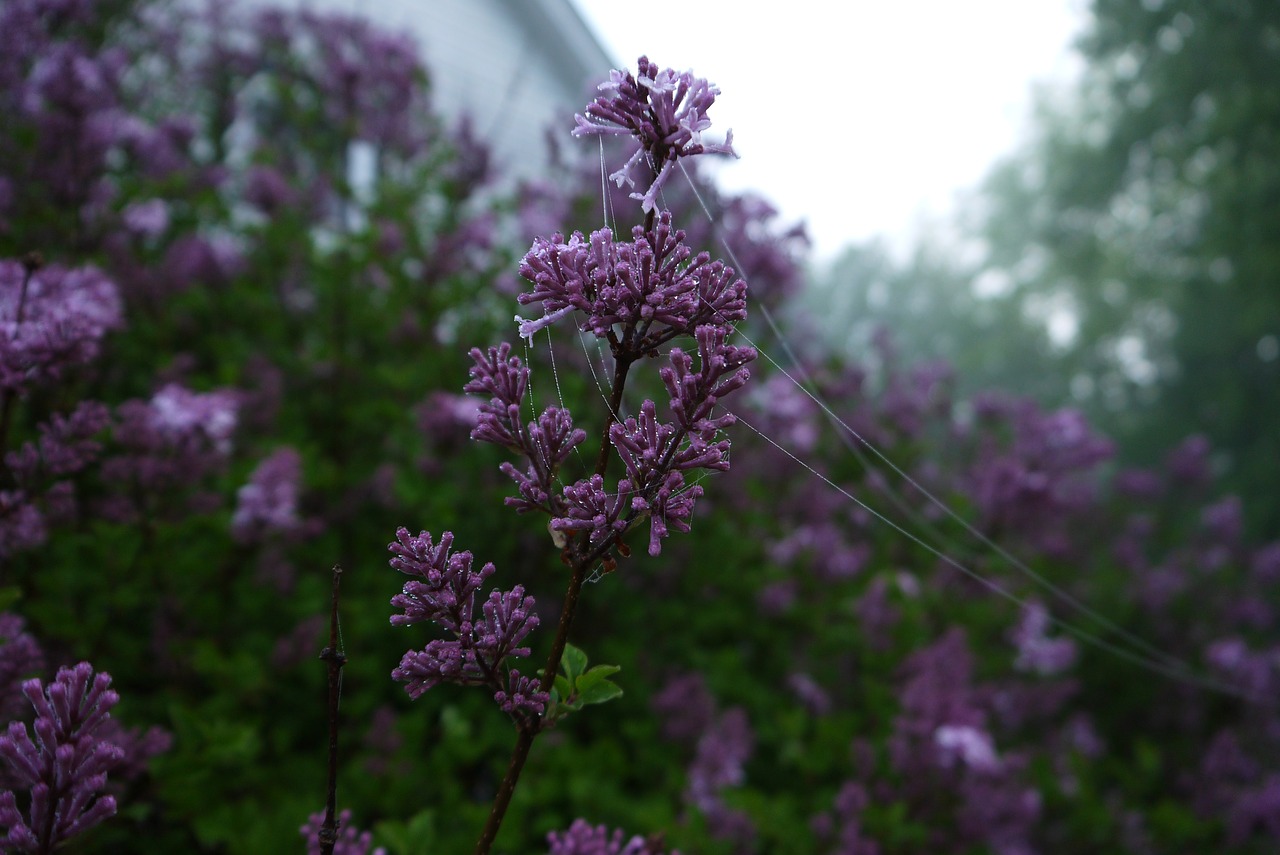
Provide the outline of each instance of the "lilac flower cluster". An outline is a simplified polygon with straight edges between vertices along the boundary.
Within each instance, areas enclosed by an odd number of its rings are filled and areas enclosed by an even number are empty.
[[[850,780],[843,784],[833,800],[833,812],[815,815],[810,826],[818,837],[830,841],[831,847],[828,851],[831,855],[880,855],[882,850],[877,842],[865,835],[862,826],[862,814],[870,803],[870,796],[865,785],[858,780]]]
[[[733,841],[740,851],[748,849],[756,834],[755,824],[747,812],[730,807],[724,800],[722,794],[724,790],[743,784],[746,778],[745,765],[754,747],[753,733],[745,710],[734,706],[718,716],[699,739],[693,760],[688,769],[688,779],[684,797],[687,804],[702,814],[713,836],[719,839]]]
[[[683,797],[686,804],[701,814],[713,835],[719,839],[734,841],[740,852],[748,849],[756,834],[755,826],[749,815],[726,804],[722,792],[745,783],[745,765],[753,750],[754,738],[746,710],[735,706],[718,714],[715,700],[701,675],[690,673],[672,677],[651,701],[651,708],[660,717],[663,736],[692,750],[693,755],[687,770],[687,782]]]
[[[170,382],[148,400],[129,400],[118,406],[114,437],[120,451],[105,461],[101,467],[104,478],[116,487],[117,495],[103,509],[104,514],[118,520],[131,520],[160,512],[159,497],[176,492],[185,492],[202,479],[220,470],[229,457],[238,420],[240,394],[227,388],[201,393]],[[216,507],[218,497],[195,493],[188,498],[194,508]]]
[[[315,86],[316,103],[323,106],[329,125],[380,147],[406,152],[417,150],[427,142],[426,129],[420,120],[429,112],[422,99],[425,88],[419,85],[425,73],[417,45],[408,36],[372,25],[370,21],[357,16],[307,11],[293,13],[278,9],[262,9],[256,16],[250,30],[267,45],[290,55],[298,73]],[[244,61],[252,62],[253,55],[243,55]]]
[[[701,324],[727,325],[746,317],[746,282],[736,277],[733,270],[704,252],[695,255],[685,241],[685,231],[673,229],[670,211],[662,211],[651,229],[635,226],[630,242],[617,242],[608,228],[595,231],[587,238],[575,232],[566,244],[561,234],[536,239],[520,264],[520,274],[535,287],[517,297],[521,304],[542,303],[544,316],[533,321],[517,317],[521,337],[528,338],[543,328],[578,310],[584,314],[580,329],[606,339],[618,324],[634,337],[621,339],[620,346],[647,352],[680,335],[693,335]]]
[[[0,261],[0,454],[0,558],[44,544],[48,537],[50,524],[71,517],[76,509],[71,477],[87,467],[101,450],[95,437],[108,424],[108,409],[94,402],[81,401],[70,414],[52,413],[36,425],[37,437],[12,450],[5,449],[17,407],[34,391],[43,391],[98,357],[104,335],[122,325],[120,298],[115,284],[95,268],[43,267],[39,258],[32,255],[22,261]]]
[[[653,233],[637,228],[636,241],[616,252],[607,231],[595,232],[589,245],[578,234],[566,245],[557,236],[550,242],[536,242],[522,265],[522,274],[535,283],[534,293],[521,295],[521,302],[542,302],[548,313],[539,321],[521,321],[521,335],[528,335],[577,309],[586,313],[582,328],[611,341],[617,359],[633,360],[682,334],[692,334],[698,342],[697,359],[679,348],[670,350],[669,364],[659,372],[669,394],[675,423],[660,422],[652,399],[642,402],[639,416],[610,426],[609,439],[627,468],[615,491],[607,492],[600,473],[565,487],[562,501],[548,502],[554,467],[534,465],[526,478],[518,478],[525,509],[540,508],[552,513],[551,529],[567,533],[586,532],[588,545],[598,549],[622,535],[635,519],[647,515],[651,522],[649,553],[657,556],[670,527],[684,532],[701,487],[685,488],[685,473],[694,469],[728,470],[729,443],[717,436],[735,421],[731,413],[712,418],[713,408],[720,399],[744,385],[750,374],[744,366],[756,357],[754,349],[727,344],[731,321],[745,317],[745,283],[734,279],[732,270],[701,255],[686,267],[689,250],[680,244],[683,234],[670,232],[670,215],[664,211]],[[472,437],[530,453],[510,440],[527,381],[504,386],[488,379],[500,370],[511,376],[525,370],[516,358],[506,357],[500,369],[495,351],[486,359],[473,352],[477,365],[465,391],[494,393]],[[557,412],[557,436],[572,438],[539,453],[558,465],[583,436],[568,432],[568,415]],[[623,330],[620,338],[614,334],[615,324]]]
[[[0,756],[9,764],[21,785],[30,792],[26,810],[21,810],[14,790],[0,791],[0,827],[7,829],[6,846],[13,852],[49,852],[61,842],[115,814],[117,804],[112,796],[102,794],[108,771],[122,760],[125,751],[102,736],[111,709],[118,701],[118,694],[110,689],[111,677],[105,673],[94,675],[93,668],[85,661],[72,668],[60,669],[55,680],[45,688],[37,678],[23,684],[23,692],[36,710],[34,742],[25,725],[14,721],[0,738]]]
[[[15,260],[0,260],[0,392],[24,394],[62,377],[69,369],[89,363],[96,357],[106,334],[122,326],[122,305],[116,285],[95,267],[69,268],[52,265],[36,270]]]
[[[535,602],[519,585],[509,591],[492,591],[476,614],[475,595],[494,570],[492,563],[473,571],[473,557],[469,551],[450,554],[454,534],[444,531],[437,545],[427,531],[413,537],[403,526],[397,532],[397,541],[389,545],[392,567],[411,577],[390,603],[403,612],[390,617],[393,626],[404,626],[428,620],[445,630],[453,638],[431,640],[424,649],[406,651],[392,678],[405,683],[405,691],[414,699],[441,682],[488,686],[494,690],[494,699],[503,710],[514,717],[542,713],[549,698],[533,679],[506,667],[507,659],[527,657],[531,651],[520,643],[540,623],[533,609]]]
[[[543,510],[554,517],[563,513],[563,500],[552,493],[557,471],[573,449],[586,439],[585,431],[573,427],[571,414],[566,410],[548,406],[536,420],[525,425],[521,413],[521,406],[529,385],[529,370],[519,358],[511,355],[511,345],[504,343],[483,353],[477,348],[470,351],[474,364],[470,372],[471,379],[464,387],[464,392],[476,395],[490,395],[489,401],[480,404],[471,434],[472,439],[493,443],[523,455],[530,461],[524,473],[508,462],[504,462],[500,469],[516,483],[520,496],[507,498],[507,503],[521,512]]]
[[[501,469],[516,482],[520,495],[507,501],[521,512],[541,510],[551,515],[551,530],[569,534],[586,531],[590,548],[607,548],[637,519],[647,515],[651,523],[649,553],[656,556],[670,528],[687,532],[694,501],[703,491],[696,485],[685,487],[685,473],[694,469],[728,470],[729,442],[716,436],[735,421],[733,415],[710,416],[716,401],[743,385],[750,375],[743,366],[755,356],[754,350],[726,344],[726,329],[706,324],[697,328],[698,363],[677,347],[669,353],[670,364],[660,372],[670,394],[675,423],[660,422],[653,400],[644,400],[639,416],[610,426],[609,437],[627,469],[615,492],[606,492],[604,478],[599,473],[566,486],[558,496],[553,485],[559,467],[587,435],[574,427],[569,412],[549,406],[536,421],[525,425],[520,413],[528,384],[528,370],[506,343],[485,353],[473,349],[474,366],[464,391],[492,396],[481,408],[472,439],[494,443],[525,455],[531,463],[524,473],[508,462]]]
[[[717,87],[687,72],[678,73],[670,69],[662,69],[642,55],[636,72],[611,70],[610,80],[597,87],[606,94],[594,100],[583,113],[575,116],[574,136],[605,135],[634,137],[638,145],[623,167],[609,177],[619,185],[635,186],[632,169],[646,159],[658,174],[645,192],[631,197],[641,201],[645,213],[655,209],[657,194],[668,179],[678,159],[710,152],[734,155],[731,130],[723,143],[703,142],[702,133],[712,124],[706,114],[720,92]]]
[[[988,394],[980,396],[974,402],[980,424],[1007,426],[1013,436],[1006,447],[997,446],[998,430],[988,430],[982,440],[982,453],[968,474],[966,488],[981,510],[986,530],[1001,533],[1037,532],[1033,542],[1040,551],[1061,555],[1070,548],[1063,524],[1095,502],[1097,486],[1093,470],[1111,457],[1113,445],[1091,429],[1080,412],[1070,408],[1046,413],[1030,401]]]
[[[296,450],[286,447],[278,450],[266,458],[255,468],[248,482],[237,491],[237,506],[231,519],[231,531],[233,538],[242,543],[254,543],[269,536],[290,537],[302,531],[305,526],[298,512],[298,497],[302,459]]]
[[[8,489],[0,489],[0,557],[36,547],[47,541],[50,524],[72,518],[76,505],[71,477],[86,468],[98,455],[102,447],[95,438],[110,422],[106,406],[83,400],[70,415],[53,414],[48,421],[38,426],[39,437],[4,455],[2,471],[9,477]]]
[[[1026,852],[1041,810],[1040,793],[1022,780],[1026,759],[1013,752],[998,753],[989,727],[990,691],[972,684],[973,660],[963,632],[953,628],[935,643],[912,654],[903,667],[906,679],[900,694],[902,708],[894,723],[894,733],[889,742],[890,760],[904,783],[903,795],[911,803],[928,806],[941,780],[960,797],[954,813],[955,833],[960,840],[985,843],[997,852]]]
[[[621,828],[611,831],[604,825],[592,826],[584,819],[578,819],[564,832],[553,831],[548,834],[548,855],[681,855],[677,849],[667,852],[661,843],[638,835],[627,837]]]

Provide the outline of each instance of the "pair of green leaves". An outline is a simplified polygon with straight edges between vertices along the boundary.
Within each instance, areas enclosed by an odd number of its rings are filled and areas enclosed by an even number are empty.
[[[556,676],[546,716],[547,721],[555,721],[581,709],[586,705],[603,703],[615,699],[623,694],[622,688],[608,678],[622,669],[618,665],[600,665],[587,669],[588,658],[585,652],[571,644],[567,644],[560,665],[560,673]]]

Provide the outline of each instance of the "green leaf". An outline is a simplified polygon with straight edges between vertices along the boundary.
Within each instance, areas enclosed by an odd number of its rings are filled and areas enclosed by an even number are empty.
[[[621,670],[620,666],[612,665],[600,665],[590,669],[585,673],[578,677],[574,685],[575,694],[581,695],[590,690],[596,685],[607,680],[607,678]]]
[[[586,669],[588,658],[584,651],[571,644],[567,644],[561,660],[561,669],[572,684]]]
[[[621,696],[624,692],[620,686],[605,679],[590,685],[587,689],[580,691],[578,698],[579,705],[603,703]]]

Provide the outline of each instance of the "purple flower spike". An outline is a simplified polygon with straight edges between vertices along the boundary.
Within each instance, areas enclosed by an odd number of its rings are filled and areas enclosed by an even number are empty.
[[[45,688],[37,678],[23,683],[23,692],[35,709],[34,742],[23,723],[14,721],[0,738],[0,754],[8,763],[16,780],[30,790],[29,816],[24,817],[11,790],[0,791],[0,827],[6,828],[6,852],[50,852],[63,841],[101,822],[117,812],[114,797],[101,795],[109,771],[123,759],[123,749],[105,740],[99,730],[110,718],[109,711],[118,701],[118,695],[109,688],[112,679],[105,672],[95,676],[91,664],[83,662],[74,667],[60,669],[54,681]]]
[[[526,657],[532,651],[521,643],[538,624],[534,599],[525,595],[522,585],[508,591],[493,590],[476,616],[474,598],[485,579],[495,571],[490,563],[477,572],[472,571],[473,559],[471,552],[450,553],[454,535],[444,531],[437,545],[426,530],[414,537],[403,527],[397,531],[397,542],[390,544],[391,566],[412,577],[390,603],[405,613],[391,616],[391,624],[401,626],[428,620],[443,629],[451,638],[430,640],[423,649],[406,651],[391,677],[405,683],[405,691],[414,699],[440,683],[490,686],[501,709],[514,717],[542,713],[549,698],[536,682],[520,676],[518,670],[506,668],[507,659]]]
[[[554,516],[562,510],[562,504],[551,491],[556,472],[572,450],[586,439],[585,431],[573,427],[571,414],[567,410],[551,407],[544,411],[537,421],[528,424],[529,454],[530,465],[525,472],[520,472],[512,463],[504,462],[499,469],[517,484],[520,495],[504,500],[521,514],[540,509]]]
[[[677,433],[674,425],[660,422],[656,416],[656,406],[652,400],[646,399],[642,404],[639,418],[628,418],[624,423],[611,425],[610,438],[625,465],[628,477],[633,485],[643,490],[658,472],[669,465],[674,454],[671,448]]]
[[[494,572],[493,564],[485,564],[478,573],[472,571],[473,555],[468,551],[449,555],[453,540],[452,532],[443,532],[438,545],[433,544],[430,533],[424,531],[414,538],[402,526],[397,532],[397,541],[387,548],[397,556],[389,561],[392,567],[411,576],[418,576],[422,581],[413,580],[405,583],[402,593],[392,598],[392,605],[404,610],[404,614],[391,616],[391,624],[399,626],[408,625],[425,620],[443,623],[445,628],[455,632],[471,621],[471,600],[487,577]]]
[[[631,170],[646,156],[658,174],[644,194],[631,194],[640,201],[646,214],[655,208],[655,199],[679,158],[714,152],[738,156],[732,147],[732,131],[728,132],[723,143],[704,142],[701,133],[712,125],[706,114],[721,91],[704,79],[693,77],[691,72],[678,73],[670,69],[661,69],[642,55],[638,61],[638,74],[613,70],[609,81],[597,87],[604,93],[586,107],[585,114],[575,115],[574,136],[606,135],[613,136],[633,136],[640,142],[624,166],[609,176],[620,188],[624,182],[634,188]]]
[[[523,400],[528,384],[529,371],[522,364],[518,357],[511,356],[511,345],[505,342],[497,347],[490,347],[486,354],[475,347],[469,352],[476,364],[470,371],[471,380],[463,387],[463,391],[470,394],[489,394],[497,406],[519,405]]]
[[[509,655],[524,657],[529,655],[530,648],[517,646],[538,623],[532,612],[535,602],[534,598],[525,596],[523,587],[518,585],[509,592],[492,591],[482,608],[485,620],[476,626],[476,648],[489,658],[495,661]]]
[[[526,451],[528,447],[522,429],[520,406],[528,387],[529,370],[521,362],[519,358],[511,355],[511,345],[504,342],[498,347],[489,347],[487,354],[474,347],[470,353],[475,363],[470,372],[471,380],[462,388],[467,394],[489,395],[491,400],[481,405],[471,436],[473,440],[489,442],[520,452]]]
[[[671,398],[671,408],[682,428],[708,442],[719,431],[734,424],[736,420],[731,413],[712,419],[711,412],[718,400],[741,387],[750,377],[750,371],[743,366],[757,357],[754,348],[726,345],[726,331],[723,327],[704,325],[697,329],[698,352],[701,365],[697,373],[693,369],[693,358],[677,347],[669,355],[670,365],[659,370]]]

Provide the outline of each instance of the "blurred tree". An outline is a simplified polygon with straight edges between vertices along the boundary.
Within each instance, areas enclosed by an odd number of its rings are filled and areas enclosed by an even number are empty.
[[[893,347],[910,361],[946,361],[954,370],[959,390],[966,393],[994,387],[1013,390],[1049,401],[1061,400],[1065,392],[1052,367],[1056,352],[1045,326],[1023,320],[1023,306],[1007,297],[1007,273],[979,270],[963,260],[965,253],[959,248],[934,238],[914,248],[910,257],[900,262],[882,242],[848,246],[827,268],[813,272],[800,310],[801,322],[815,325],[825,348],[868,365],[878,362],[876,339],[886,332],[891,334]]]
[[[1067,107],[1044,108],[1032,147],[996,170],[987,184],[981,230],[989,248],[985,275],[1000,276],[1009,287],[1004,299],[1021,306],[1023,315],[1059,325],[1058,386],[1085,405],[1121,441],[1124,457],[1148,464],[1188,433],[1205,433],[1221,448],[1226,487],[1260,500],[1251,502],[1253,527],[1274,532],[1280,512],[1267,498],[1280,456],[1280,436],[1273,427],[1280,415],[1280,238],[1280,5],[1268,0],[1094,0],[1093,20],[1080,45],[1088,64],[1080,91]]]

